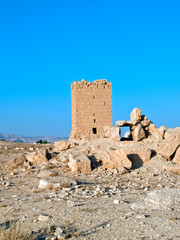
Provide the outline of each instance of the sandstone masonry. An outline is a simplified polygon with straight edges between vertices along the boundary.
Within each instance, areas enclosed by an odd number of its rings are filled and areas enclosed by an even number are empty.
[[[111,83],[106,80],[96,80],[93,82],[88,82],[84,79],[78,82],[74,81],[71,85],[71,93],[72,115],[72,130],[70,136],[71,139],[79,139],[83,136],[97,136],[101,135],[104,126],[112,126],[112,111],[111,88]]]

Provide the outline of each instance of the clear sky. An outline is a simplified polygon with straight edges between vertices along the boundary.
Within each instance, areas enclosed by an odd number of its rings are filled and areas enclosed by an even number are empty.
[[[74,80],[79,81],[85,78],[88,82],[97,79],[106,79],[112,83],[113,124],[118,120],[128,120],[131,110],[135,107],[141,108],[143,113],[158,126],[165,125],[169,128],[180,126],[180,1],[171,0],[73,0],[33,0],[29,1],[19,0],[0,0],[0,133],[14,133],[29,136],[68,136],[71,130],[71,110],[70,85]]]

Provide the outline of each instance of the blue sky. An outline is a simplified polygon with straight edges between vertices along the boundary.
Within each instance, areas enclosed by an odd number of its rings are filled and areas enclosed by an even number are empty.
[[[71,130],[71,110],[70,85],[74,80],[78,81],[84,78],[89,81],[97,79],[106,79],[112,83],[113,124],[118,120],[129,119],[130,112],[135,107],[141,108],[143,113],[158,126],[165,125],[169,128],[180,126],[180,16],[179,12],[180,2],[172,0],[146,0],[95,0],[87,1],[78,0],[74,1],[70,0],[63,1],[59,0],[34,0],[28,1],[12,0],[0,1],[0,133],[16,133],[28,136],[68,136]]]

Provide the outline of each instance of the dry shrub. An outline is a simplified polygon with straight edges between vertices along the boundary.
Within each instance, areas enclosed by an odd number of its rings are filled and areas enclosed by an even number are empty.
[[[66,235],[66,238],[75,238],[81,235],[81,233],[80,229],[76,228],[76,225],[75,227],[77,220],[75,216],[73,216],[71,220],[65,219],[64,222],[64,226],[63,224],[62,228],[64,231]]]
[[[25,233],[22,227],[23,226],[17,225],[19,224],[12,222],[14,223],[10,223],[10,225],[8,229],[5,224],[0,228],[0,240],[34,240],[35,238],[35,236],[32,236],[32,234]]]

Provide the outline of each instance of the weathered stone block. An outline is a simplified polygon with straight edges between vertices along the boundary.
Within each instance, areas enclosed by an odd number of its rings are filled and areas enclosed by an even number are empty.
[[[69,168],[73,171],[71,172],[77,173],[81,173],[86,174],[91,172],[91,162],[89,158],[83,153],[84,152],[80,150],[76,150],[69,153],[69,160],[68,164]]]
[[[145,132],[141,124],[139,123],[132,132],[132,134],[133,140],[138,141],[142,140],[146,138]]]
[[[120,133],[120,128],[118,127],[105,126],[104,128],[103,126],[103,131],[102,136],[105,138],[109,138],[113,140],[120,141],[120,136],[121,138]]]
[[[180,145],[180,131],[176,132],[174,132],[171,134],[164,140],[163,141],[160,145],[157,151],[163,156],[170,160],[171,160],[172,157],[175,152]]]
[[[102,157],[103,168],[108,170],[117,169],[120,167],[124,167],[128,169],[130,169],[132,167],[132,163],[128,158],[126,152],[125,153],[124,149],[117,149],[117,150],[106,152],[105,151]]]

